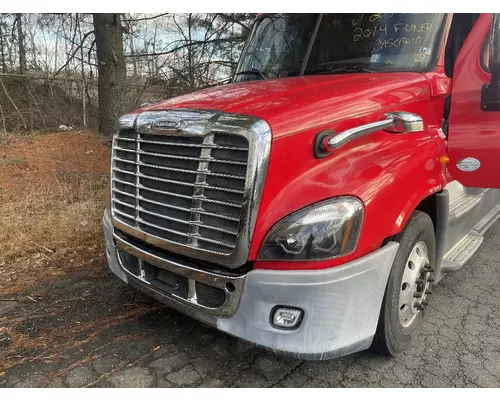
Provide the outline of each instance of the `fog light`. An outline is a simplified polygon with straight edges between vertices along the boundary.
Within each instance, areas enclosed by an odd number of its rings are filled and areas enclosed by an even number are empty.
[[[294,329],[298,327],[302,319],[303,311],[299,309],[295,308],[285,307],[276,307],[272,315],[272,324],[276,327],[283,329]]]

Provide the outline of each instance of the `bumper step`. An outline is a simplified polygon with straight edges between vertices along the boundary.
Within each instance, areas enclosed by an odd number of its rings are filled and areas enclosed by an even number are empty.
[[[483,241],[483,236],[479,235],[473,231],[468,234],[449,251],[444,257],[442,271],[444,273],[454,272],[464,266],[465,264],[478,249]]]

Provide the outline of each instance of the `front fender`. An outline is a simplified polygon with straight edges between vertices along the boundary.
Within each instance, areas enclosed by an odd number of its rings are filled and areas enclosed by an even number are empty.
[[[312,144],[315,134],[306,131],[287,138],[277,139],[273,143],[267,178],[251,249],[251,259],[256,259],[262,242],[270,228],[279,220],[294,211],[322,200],[338,196],[348,195],[358,197],[364,203],[365,211],[363,227],[356,252],[334,260],[311,262],[257,262],[254,267],[269,269],[319,269],[347,262],[365,255],[379,248],[384,239],[398,233],[403,227],[416,206],[426,197],[442,189],[441,168],[439,161],[440,151],[437,141],[426,131],[411,134],[393,135],[381,131],[355,140],[347,144],[325,159],[320,160],[312,158]]]

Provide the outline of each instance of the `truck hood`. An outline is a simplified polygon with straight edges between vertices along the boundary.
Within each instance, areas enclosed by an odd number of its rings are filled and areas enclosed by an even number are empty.
[[[390,111],[395,111],[405,103],[421,100],[429,95],[429,85],[426,78],[418,73],[361,73],[357,74],[324,75],[252,81],[215,87],[164,101],[141,109],[141,111],[163,110],[180,108],[214,110],[255,116],[263,119],[271,126],[274,138],[291,134],[295,132],[378,111],[384,111],[390,107]]]

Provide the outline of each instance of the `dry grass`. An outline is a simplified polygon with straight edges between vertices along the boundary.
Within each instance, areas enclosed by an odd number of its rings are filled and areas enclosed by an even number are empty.
[[[4,147],[12,143],[15,137],[15,135],[10,133],[6,133],[2,131],[0,131],[0,148],[3,147]]]
[[[26,256],[38,253],[41,249],[47,252],[65,252],[78,246],[85,246],[94,242],[96,236],[100,234],[100,219],[102,215],[104,200],[104,192],[107,185],[107,176],[100,174],[56,173],[58,187],[39,188],[39,190],[27,192],[25,196],[17,201],[0,205],[0,263],[12,262],[21,255]]]
[[[5,181],[10,191],[4,193],[0,207],[0,291],[3,296],[24,290],[32,284],[64,274],[76,268],[88,267],[96,259],[104,259],[104,243],[101,220],[104,206],[105,192],[108,182],[107,159],[102,160],[102,165],[97,168],[76,157],[81,151],[81,143],[75,143],[73,149],[68,149],[65,145],[65,152],[57,151],[54,146],[61,145],[59,136],[54,134],[51,140],[43,137],[37,138],[17,156],[15,151],[11,151],[8,158],[4,156],[3,172],[0,168],[0,185]],[[30,148],[36,148],[37,155],[44,151],[38,146],[42,143],[57,155],[59,161],[54,165],[50,161],[55,157],[47,157],[44,165],[36,163],[45,157],[30,158]],[[87,147],[95,146],[99,159],[109,154],[98,137],[75,137],[75,141],[84,139]],[[22,146],[24,139],[17,139],[13,146]],[[68,145],[72,143],[71,138],[65,137]]]

